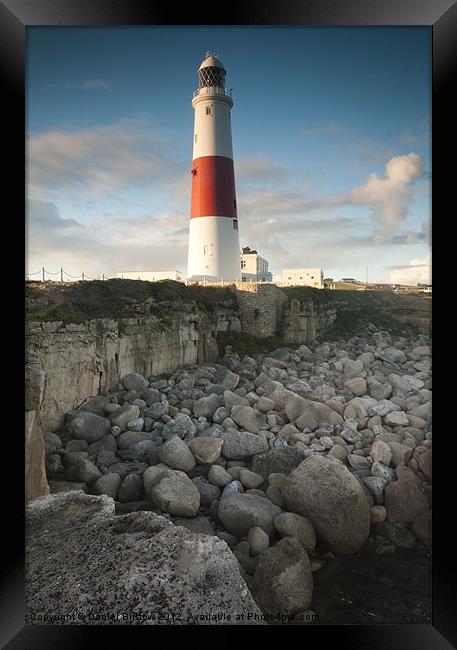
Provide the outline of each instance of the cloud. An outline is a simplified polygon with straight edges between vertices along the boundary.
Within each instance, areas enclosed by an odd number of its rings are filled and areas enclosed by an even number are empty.
[[[83,270],[87,276],[95,277],[102,274],[115,276],[118,272],[135,270],[176,268],[183,271],[187,258],[187,238],[176,233],[176,225],[182,224],[183,216],[179,213],[140,215],[129,217],[100,215],[96,220],[96,227],[87,227],[75,220],[62,218],[56,205],[51,202],[31,199],[27,205],[27,272],[33,273],[44,265],[50,271],[58,271],[61,266],[71,275],[79,275]]]
[[[49,87],[56,88],[75,88],[86,91],[97,90],[107,91],[111,90],[111,81],[103,79],[91,79],[80,82],[60,82],[49,84]]]
[[[414,182],[425,175],[423,158],[416,153],[410,153],[406,155],[396,156],[388,161],[385,168],[385,177],[381,178],[377,173],[370,174],[364,184],[351,190],[347,195],[341,198],[341,203],[352,203],[358,205],[366,205],[371,210],[376,222],[380,223],[380,228],[376,234],[375,238],[381,241],[392,233],[407,216],[409,204],[413,195],[411,187]]]
[[[278,183],[283,181],[289,177],[291,172],[286,166],[280,165],[275,163],[266,157],[261,155],[242,158],[235,163],[235,169],[237,180],[246,185],[255,184],[265,184]]]
[[[389,282],[396,284],[416,285],[418,283],[422,283],[427,284],[431,282],[431,253],[428,253],[427,256],[421,259],[414,259],[410,261],[408,265],[394,267],[390,272],[389,277]]]
[[[183,165],[171,157],[168,143],[145,127],[144,121],[136,120],[125,120],[113,125],[81,129],[76,131],[64,130],[56,130],[32,136],[28,144],[28,185],[29,195],[42,199],[53,199],[73,193],[78,199],[82,196],[99,199],[112,191],[126,186],[133,187],[143,186],[162,187],[172,179],[183,172]]]
[[[407,284],[414,285],[419,282],[423,284],[429,284],[432,279],[432,270],[431,266],[432,262],[432,257],[430,251],[425,257],[411,260],[407,266],[396,266],[391,269],[389,276],[389,282],[396,284]]]

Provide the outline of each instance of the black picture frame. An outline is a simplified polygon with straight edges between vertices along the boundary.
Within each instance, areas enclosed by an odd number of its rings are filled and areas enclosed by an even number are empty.
[[[451,0],[258,0],[227,4],[189,3],[179,6],[168,3],[143,0],[0,0],[0,71],[3,83],[3,121],[4,195],[12,201],[4,216],[9,228],[3,231],[6,252],[13,249],[14,254],[8,264],[8,313],[9,339],[3,350],[3,361],[8,370],[8,388],[14,383],[17,392],[23,384],[23,278],[25,255],[21,255],[21,242],[25,241],[24,209],[25,167],[25,60],[26,28],[32,26],[121,25],[275,25],[332,26],[429,25],[433,30],[433,212],[441,215],[449,213],[453,204],[454,165],[446,165],[446,152],[452,153],[453,119],[456,111],[453,95],[457,86],[457,2]],[[433,621],[431,625],[361,626],[315,626],[262,629],[270,637],[279,631],[281,640],[292,630],[301,637],[303,643],[328,643],[330,634],[339,647],[371,649],[445,649],[457,646],[457,584],[455,580],[455,557],[454,538],[441,522],[439,503],[450,521],[454,517],[452,481],[446,486],[447,477],[454,477],[453,459],[442,449],[436,449],[433,536]],[[130,642],[134,629],[105,626],[86,628],[71,626],[25,626],[24,587],[23,515],[24,505],[23,439],[17,430],[16,441],[8,453],[9,470],[3,520],[8,523],[3,532],[2,579],[0,587],[1,645],[11,650],[39,648],[81,648],[86,639],[115,632],[117,641],[126,633]],[[441,412],[442,401],[438,394],[434,404],[435,426],[445,438],[446,428]],[[434,360],[441,345],[444,319],[435,320]],[[244,630],[226,628],[220,638],[226,641]],[[434,266],[435,276],[444,277],[440,269],[443,258],[440,245],[439,258]],[[442,302],[443,289],[435,277],[435,301]],[[167,627],[166,632],[174,635],[176,628]],[[146,626],[134,632],[148,632]],[[435,228],[435,242],[439,235]]]

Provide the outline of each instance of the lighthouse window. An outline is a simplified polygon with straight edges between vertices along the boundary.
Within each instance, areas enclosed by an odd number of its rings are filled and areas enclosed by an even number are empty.
[[[238,231],[238,220],[233,219],[235,220],[233,220],[233,225],[234,229],[237,229]]]
[[[194,140],[196,144],[198,140],[198,134],[195,134]]]
[[[206,115],[211,115],[211,109],[210,107],[206,107]]]

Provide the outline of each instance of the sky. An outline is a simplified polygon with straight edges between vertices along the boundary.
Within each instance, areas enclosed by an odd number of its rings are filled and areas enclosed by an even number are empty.
[[[273,277],[278,277],[282,268],[321,267],[325,277],[352,277],[369,281],[411,283],[430,281],[431,163],[431,29],[427,27],[349,28],[279,27],[140,27],[28,27],[27,32],[27,273],[36,273],[42,267],[57,273],[62,266],[69,275],[116,276],[117,272],[174,269],[186,273],[193,131],[192,91],[198,86],[197,70],[207,50],[218,53],[227,71],[226,86],[233,89],[232,132],[241,247],[249,245],[269,261]]]

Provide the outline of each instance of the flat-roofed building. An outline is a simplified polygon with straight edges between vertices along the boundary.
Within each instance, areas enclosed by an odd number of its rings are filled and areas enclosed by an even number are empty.
[[[269,263],[266,259],[260,256],[256,250],[253,250],[248,246],[243,248],[240,255],[241,271],[241,277],[242,281],[267,282],[272,282],[272,274],[268,270]]]
[[[323,270],[319,268],[296,268],[294,269],[283,269],[281,272],[281,284],[288,286],[309,286],[320,289],[324,288],[324,277]]]

